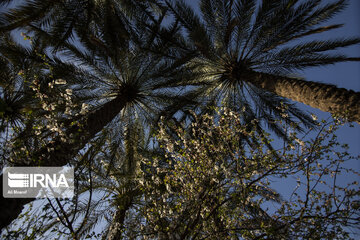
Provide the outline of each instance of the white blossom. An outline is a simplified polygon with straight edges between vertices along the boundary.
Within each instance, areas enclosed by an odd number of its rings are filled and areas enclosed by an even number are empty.
[[[65,92],[66,90],[66,94],[70,96],[71,94],[72,96],[73,90],[71,89],[66,89]]]
[[[60,85],[68,83],[65,81],[67,80],[61,79],[56,79],[55,82],[55,84]]]

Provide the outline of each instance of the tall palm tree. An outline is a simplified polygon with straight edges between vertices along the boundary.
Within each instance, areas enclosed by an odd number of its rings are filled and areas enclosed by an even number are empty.
[[[286,103],[286,98],[307,104],[315,108],[335,114],[345,114],[349,120],[360,122],[360,93],[326,84],[307,81],[296,77],[296,70],[348,61],[359,61],[360,58],[354,58],[330,51],[343,47],[351,46],[360,42],[359,37],[322,40],[309,40],[305,42],[299,42],[307,37],[330,30],[340,28],[341,24],[319,26],[342,10],[347,4],[347,0],[338,0],[330,3],[319,0],[315,1],[300,1],[296,0],[274,1],[261,1],[260,5],[257,0],[200,0],[201,17],[182,0],[178,1],[166,1],[174,16],[183,26],[190,46],[197,51],[199,55],[188,63],[189,68],[194,72],[193,85],[204,84],[205,97],[230,106],[237,109],[246,108],[243,115],[249,118],[257,117],[266,121],[274,131],[281,134],[279,126],[273,121],[275,115],[289,121],[291,116],[295,116],[307,125],[311,122],[301,111],[289,104],[286,112],[279,111],[279,105],[281,101]]]
[[[179,64],[185,60],[168,45],[168,41],[161,40],[154,32],[140,32],[138,37],[147,48],[161,48],[171,56],[178,54],[174,57],[165,57],[143,51],[141,46],[132,43],[125,46],[119,45],[113,42],[107,42],[96,28],[89,30],[92,34],[92,38],[83,38],[81,48],[68,42],[58,48],[67,60],[71,59],[73,63],[66,63],[55,56],[48,57],[54,73],[58,78],[65,78],[68,82],[67,87],[73,89],[74,94],[78,91],[78,97],[92,106],[88,114],[64,121],[65,127],[65,134],[69,137],[68,141],[63,141],[60,137],[56,137],[44,147],[32,150],[29,159],[34,159],[28,166],[64,166],[92,139],[109,124],[114,123],[116,128],[121,130],[118,123],[131,116],[135,116],[146,124],[150,124],[158,118],[158,114],[178,102],[184,80],[172,78],[171,76],[176,74]],[[1,204],[3,212],[1,219],[1,227],[8,225],[21,211],[24,205],[34,199],[28,199],[21,201],[1,198]],[[49,33],[43,31],[41,37],[54,37]],[[170,32],[176,34],[171,26],[169,29],[163,29],[164,32]],[[162,20],[151,25],[150,26],[160,25]],[[20,161],[20,165],[26,165],[23,161]],[[74,121],[80,123],[73,125]],[[116,52],[120,54],[109,54]],[[79,83],[79,79],[83,81]]]

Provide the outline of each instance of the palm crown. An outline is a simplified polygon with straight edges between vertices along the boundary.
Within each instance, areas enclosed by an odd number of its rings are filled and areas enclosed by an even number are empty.
[[[267,123],[269,127],[279,135],[284,136],[281,127],[275,119],[281,119],[290,124],[296,116],[306,126],[310,126],[312,122],[311,118],[287,101],[284,97],[310,104],[304,100],[307,94],[300,95],[301,87],[297,88],[297,97],[290,95],[292,89],[288,88],[279,90],[285,86],[299,84],[305,89],[306,82],[295,77],[297,74],[296,70],[301,70],[310,67],[332,64],[338,62],[360,60],[356,58],[352,58],[329,51],[342,47],[346,47],[360,42],[360,38],[341,38],[330,40],[311,40],[303,44],[298,41],[308,36],[341,27],[343,25],[318,26],[346,7],[346,1],[338,1],[321,6],[321,1],[263,1],[259,4],[256,0],[236,1],[200,0],[201,17],[183,1],[167,2],[168,6],[175,17],[182,25],[186,33],[189,48],[197,51],[198,55],[186,64],[193,73],[192,84],[197,85],[202,85],[202,97],[214,104],[224,104],[238,110],[244,109],[243,118],[247,120],[257,117]],[[280,108],[281,102],[287,104],[287,109]],[[285,80],[276,85],[279,79]],[[312,88],[322,88],[317,85]]]

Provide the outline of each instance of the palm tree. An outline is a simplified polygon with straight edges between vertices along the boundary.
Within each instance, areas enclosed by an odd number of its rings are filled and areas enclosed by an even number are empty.
[[[68,81],[67,88],[71,88],[78,99],[93,106],[88,114],[82,116],[78,116],[73,119],[64,120],[65,128],[65,135],[69,137],[68,141],[63,141],[60,137],[56,137],[44,147],[32,150],[29,159],[35,160],[27,166],[62,166],[66,164],[92,139],[103,129],[107,126],[122,130],[118,123],[131,116],[135,116],[147,125],[155,121],[164,110],[178,102],[184,80],[170,78],[177,73],[179,63],[184,61],[180,54],[169,47],[168,41],[161,40],[154,32],[141,32],[138,37],[147,48],[162,49],[171,56],[177,53],[176,57],[165,57],[143,51],[142,47],[133,43],[124,46],[111,42],[107,42],[96,29],[89,29],[91,37],[82,39],[83,46],[76,46],[68,42],[58,47],[67,60],[71,59],[73,63],[66,63],[55,56],[48,57],[49,64],[52,66],[55,78],[63,78]],[[17,201],[1,198],[1,206],[6,214],[2,215],[1,227],[8,225],[21,211],[25,203],[32,201],[34,199],[27,199],[23,201]],[[49,39],[54,36],[44,31],[38,33],[41,37]],[[176,34],[175,29],[170,27],[161,31]],[[152,26],[161,25],[161,17],[159,21],[148,25]],[[24,165],[23,160],[16,164]],[[115,52],[119,54],[109,54]]]
[[[341,27],[341,23],[327,26],[318,26],[332,17],[346,6],[347,1],[340,0],[325,4],[321,1],[262,1],[258,6],[258,1],[254,0],[200,0],[201,17],[182,0],[173,2],[166,1],[176,19],[180,21],[186,33],[190,47],[198,52],[198,56],[187,63],[194,75],[192,79],[194,85],[204,84],[204,96],[208,99],[230,106],[235,109],[245,108],[244,117],[250,119],[257,117],[266,121],[271,129],[281,135],[280,127],[274,122],[274,116],[284,119],[288,122],[292,116],[299,118],[304,124],[309,125],[310,121],[301,111],[289,104],[286,112],[279,111],[280,102],[288,103],[284,98],[298,101],[331,113],[345,115],[349,120],[360,122],[360,93],[340,88],[327,84],[313,82],[300,79],[295,71],[313,67],[349,61],[359,61],[360,58],[353,58],[330,51],[360,43],[360,38],[341,38],[326,40],[311,40],[304,43],[299,41],[309,36]]]

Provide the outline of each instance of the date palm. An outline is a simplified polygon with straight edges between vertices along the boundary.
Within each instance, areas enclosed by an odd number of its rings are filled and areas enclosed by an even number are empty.
[[[273,131],[282,135],[281,128],[274,120],[279,118],[291,123],[291,117],[296,117],[306,125],[311,125],[311,120],[300,110],[285,100],[289,99],[304,103],[321,110],[335,114],[346,114],[349,120],[360,122],[360,93],[340,88],[327,84],[313,82],[298,78],[296,71],[314,67],[349,61],[359,61],[360,58],[353,58],[331,51],[336,49],[360,43],[359,37],[318,40],[304,40],[311,35],[315,38],[316,34],[339,28],[342,24],[320,25],[343,9],[348,2],[344,0],[338,0],[330,3],[326,1],[300,1],[296,0],[274,1],[263,0],[259,5],[257,0],[200,0],[200,15],[184,2],[180,1],[166,2],[175,17],[182,25],[187,36],[189,46],[198,52],[198,56],[187,63],[194,75],[192,79],[194,85],[204,84],[204,98],[226,105],[236,109],[244,109],[244,118],[251,119],[257,117],[265,121]],[[287,110],[280,111],[280,102],[287,103]]]
[[[71,59],[73,63],[67,63],[55,56],[49,57],[49,63],[53,68],[54,76],[67,80],[67,88],[73,89],[74,95],[83,103],[90,104],[89,114],[78,116],[73,119],[64,120],[66,136],[70,138],[66,141],[62,141],[58,136],[43,147],[31,150],[29,159],[36,160],[26,165],[37,166],[64,166],[92,139],[102,130],[106,127],[117,129],[120,135],[122,131],[121,122],[131,118],[142,122],[149,127],[157,119],[159,114],[163,112],[168,108],[181,100],[180,95],[184,80],[176,79],[171,76],[176,74],[179,63],[183,61],[179,53],[176,60],[172,57],[165,57],[143,51],[142,47],[134,43],[124,46],[105,41],[96,29],[91,29],[93,38],[84,38],[80,47],[67,42],[58,48],[67,59]],[[1,198],[2,214],[1,227],[8,225],[21,211],[24,205],[32,200],[17,201]],[[144,47],[153,48],[155,44],[157,50],[161,48],[170,55],[175,55],[173,49],[168,47],[168,43],[158,38],[154,33],[142,32],[140,36]],[[52,35],[43,30],[41,37],[51,39]],[[175,33],[172,28],[162,30]],[[160,25],[161,20],[149,26]],[[17,164],[24,165],[23,160]],[[74,121],[80,123],[73,125]],[[108,54],[116,52],[120,54]],[[46,132],[42,135],[46,136]]]

